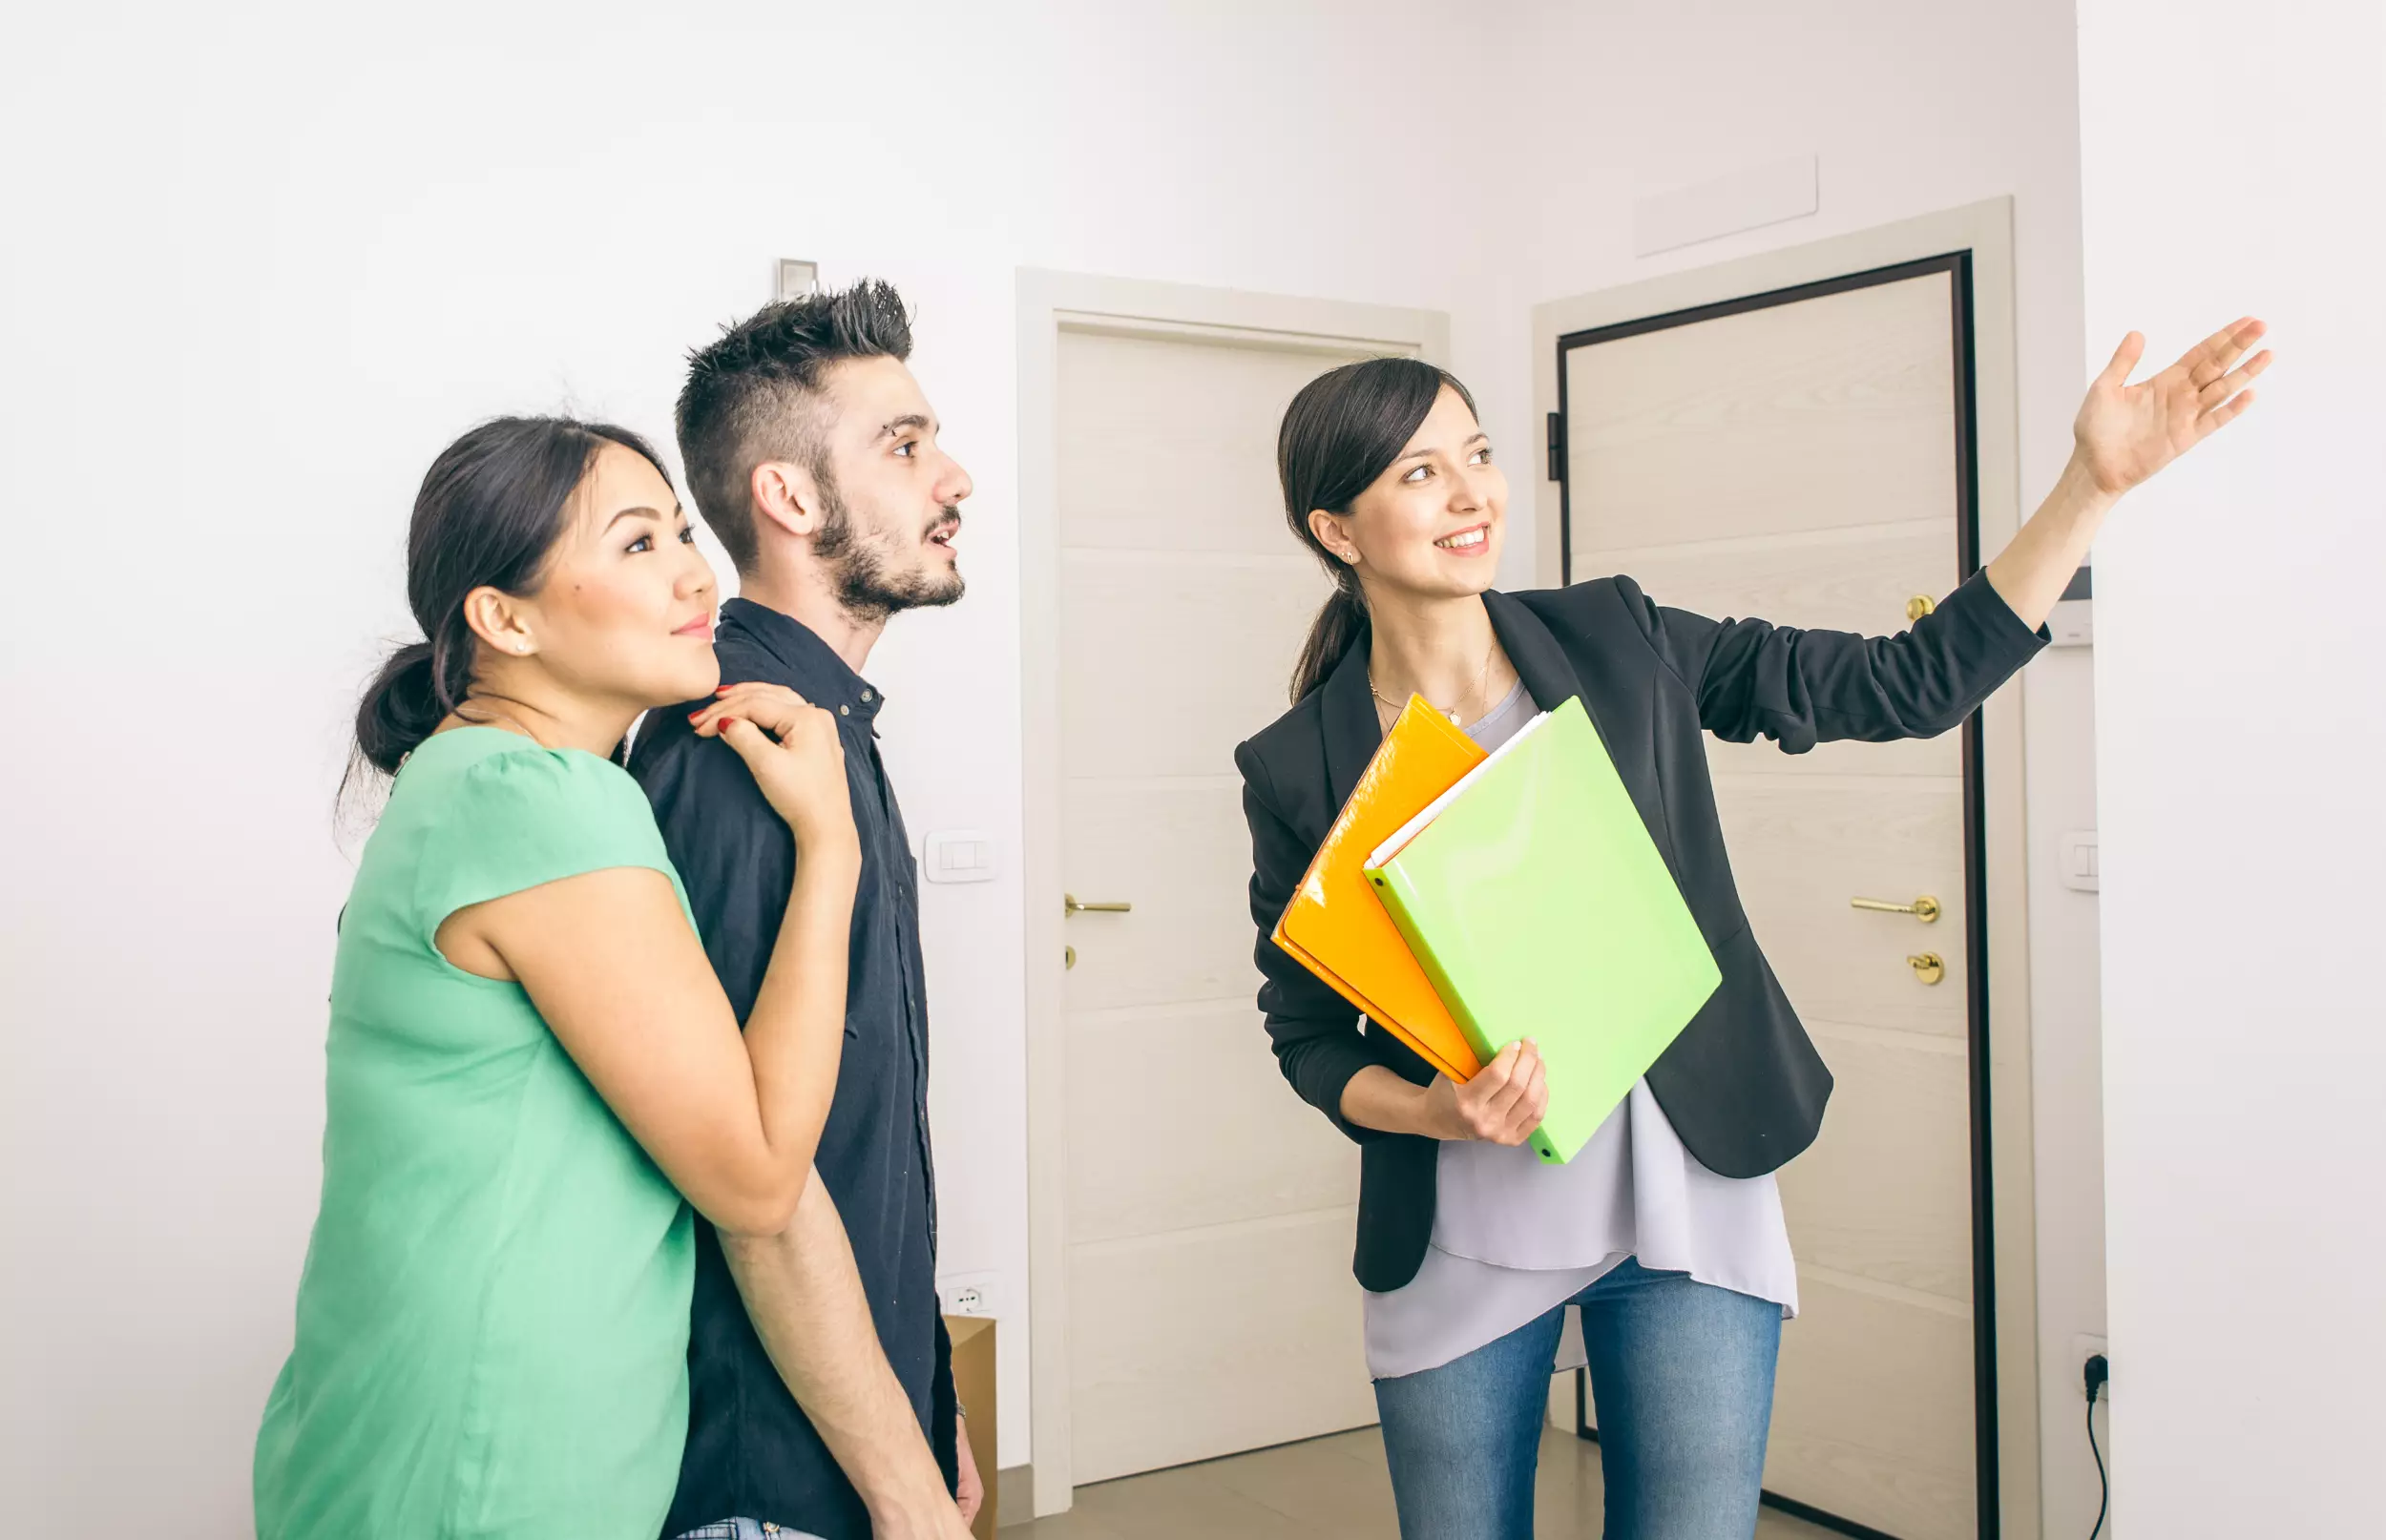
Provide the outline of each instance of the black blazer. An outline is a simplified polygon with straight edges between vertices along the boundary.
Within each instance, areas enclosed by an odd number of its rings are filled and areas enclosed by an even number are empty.
[[[1826,740],[1933,737],[1957,726],[2044,644],[1978,574],[1908,633],[1886,639],[1705,617],[1657,606],[1621,575],[1557,590],[1483,595],[1496,634],[1538,707],[1547,711],[1579,695],[1719,963],[1723,984],[1645,1078],[1690,1154],[1719,1175],[1745,1178],[1776,1170],[1813,1141],[1833,1083],[1749,931],[1725,849],[1702,733],[1744,743],[1764,735],[1793,754]],[[1255,854],[1250,897],[1264,983],[1258,998],[1281,1070],[1296,1091],[1363,1147],[1355,1274],[1365,1288],[1380,1292],[1402,1287],[1415,1276],[1430,1239],[1436,1192],[1436,1141],[1353,1126],[1339,1113],[1343,1088],[1361,1067],[1380,1063],[1418,1085],[1434,1078],[1427,1063],[1371,1022],[1273,944],[1269,933],[1382,738],[1361,644],[1308,697],[1235,752]]]

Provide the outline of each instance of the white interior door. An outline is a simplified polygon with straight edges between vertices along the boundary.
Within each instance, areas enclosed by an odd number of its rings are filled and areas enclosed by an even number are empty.
[[[1756,934],[1837,1081],[1819,1141],[1780,1177],[1799,1271],[1802,1316],[1785,1329],[1766,1488],[1905,1540],[1954,1540],[1977,1530],[1964,765],[1958,734],[1929,742],[1825,745],[1805,757],[1709,740],[1709,760],[1737,881]],[[1943,594],[1958,579],[1960,503],[1953,277],[1944,269],[1576,343],[1563,351],[1571,576],[1630,573],[1656,601],[1704,614],[1882,634],[1904,629],[1911,599]],[[1857,897],[1907,905],[1927,895],[1939,905],[1936,922],[1851,907]],[[1937,982],[1908,958],[1938,958]]]
[[[1294,1095],[1276,1070],[1258,1013],[1246,886],[1250,848],[1228,749],[1282,712],[1288,671],[1328,583],[1286,530],[1272,466],[1282,410],[1302,384],[1353,356],[1289,337],[1266,345],[1062,327],[1057,359],[1061,878],[1078,900],[1133,906],[1071,914],[1062,1003],[1067,1138],[1065,1213],[1072,1480],[1082,1484],[1372,1423],[1351,1254],[1357,1182],[1356,1150]]]

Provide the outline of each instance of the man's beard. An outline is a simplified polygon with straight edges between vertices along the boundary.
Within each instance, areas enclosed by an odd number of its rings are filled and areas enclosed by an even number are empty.
[[[814,552],[831,571],[840,607],[856,622],[877,624],[906,610],[949,606],[962,597],[966,586],[957,567],[941,572],[917,565],[906,572],[897,568],[903,553],[879,541],[865,541],[856,530],[850,508],[824,467],[814,476],[822,501],[822,527],[814,538]],[[959,518],[957,508],[946,507],[918,533],[923,541],[939,525]]]

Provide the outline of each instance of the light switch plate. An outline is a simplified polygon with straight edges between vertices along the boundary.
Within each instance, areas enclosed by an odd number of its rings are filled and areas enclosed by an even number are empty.
[[[2101,873],[2098,836],[2096,830],[2074,830],[2062,834],[2060,845],[2059,873],[2063,885],[2069,889],[2092,893],[2100,891]]]
[[[960,884],[992,882],[999,874],[998,848],[992,836],[982,831],[964,829],[930,832],[924,839],[920,871],[925,881],[937,884]]]
[[[814,261],[791,259],[779,259],[776,270],[776,300],[783,302],[804,299],[818,292],[818,267]]]

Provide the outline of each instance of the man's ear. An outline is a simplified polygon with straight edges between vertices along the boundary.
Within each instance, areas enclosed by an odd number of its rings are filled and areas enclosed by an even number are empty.
[[[810,470],[797,462],[773,460],[758,463],[749,475],[749,495],[757,517],[769,520],[789,533],[808,537],[819,531],[821,502],[817,484]]]

